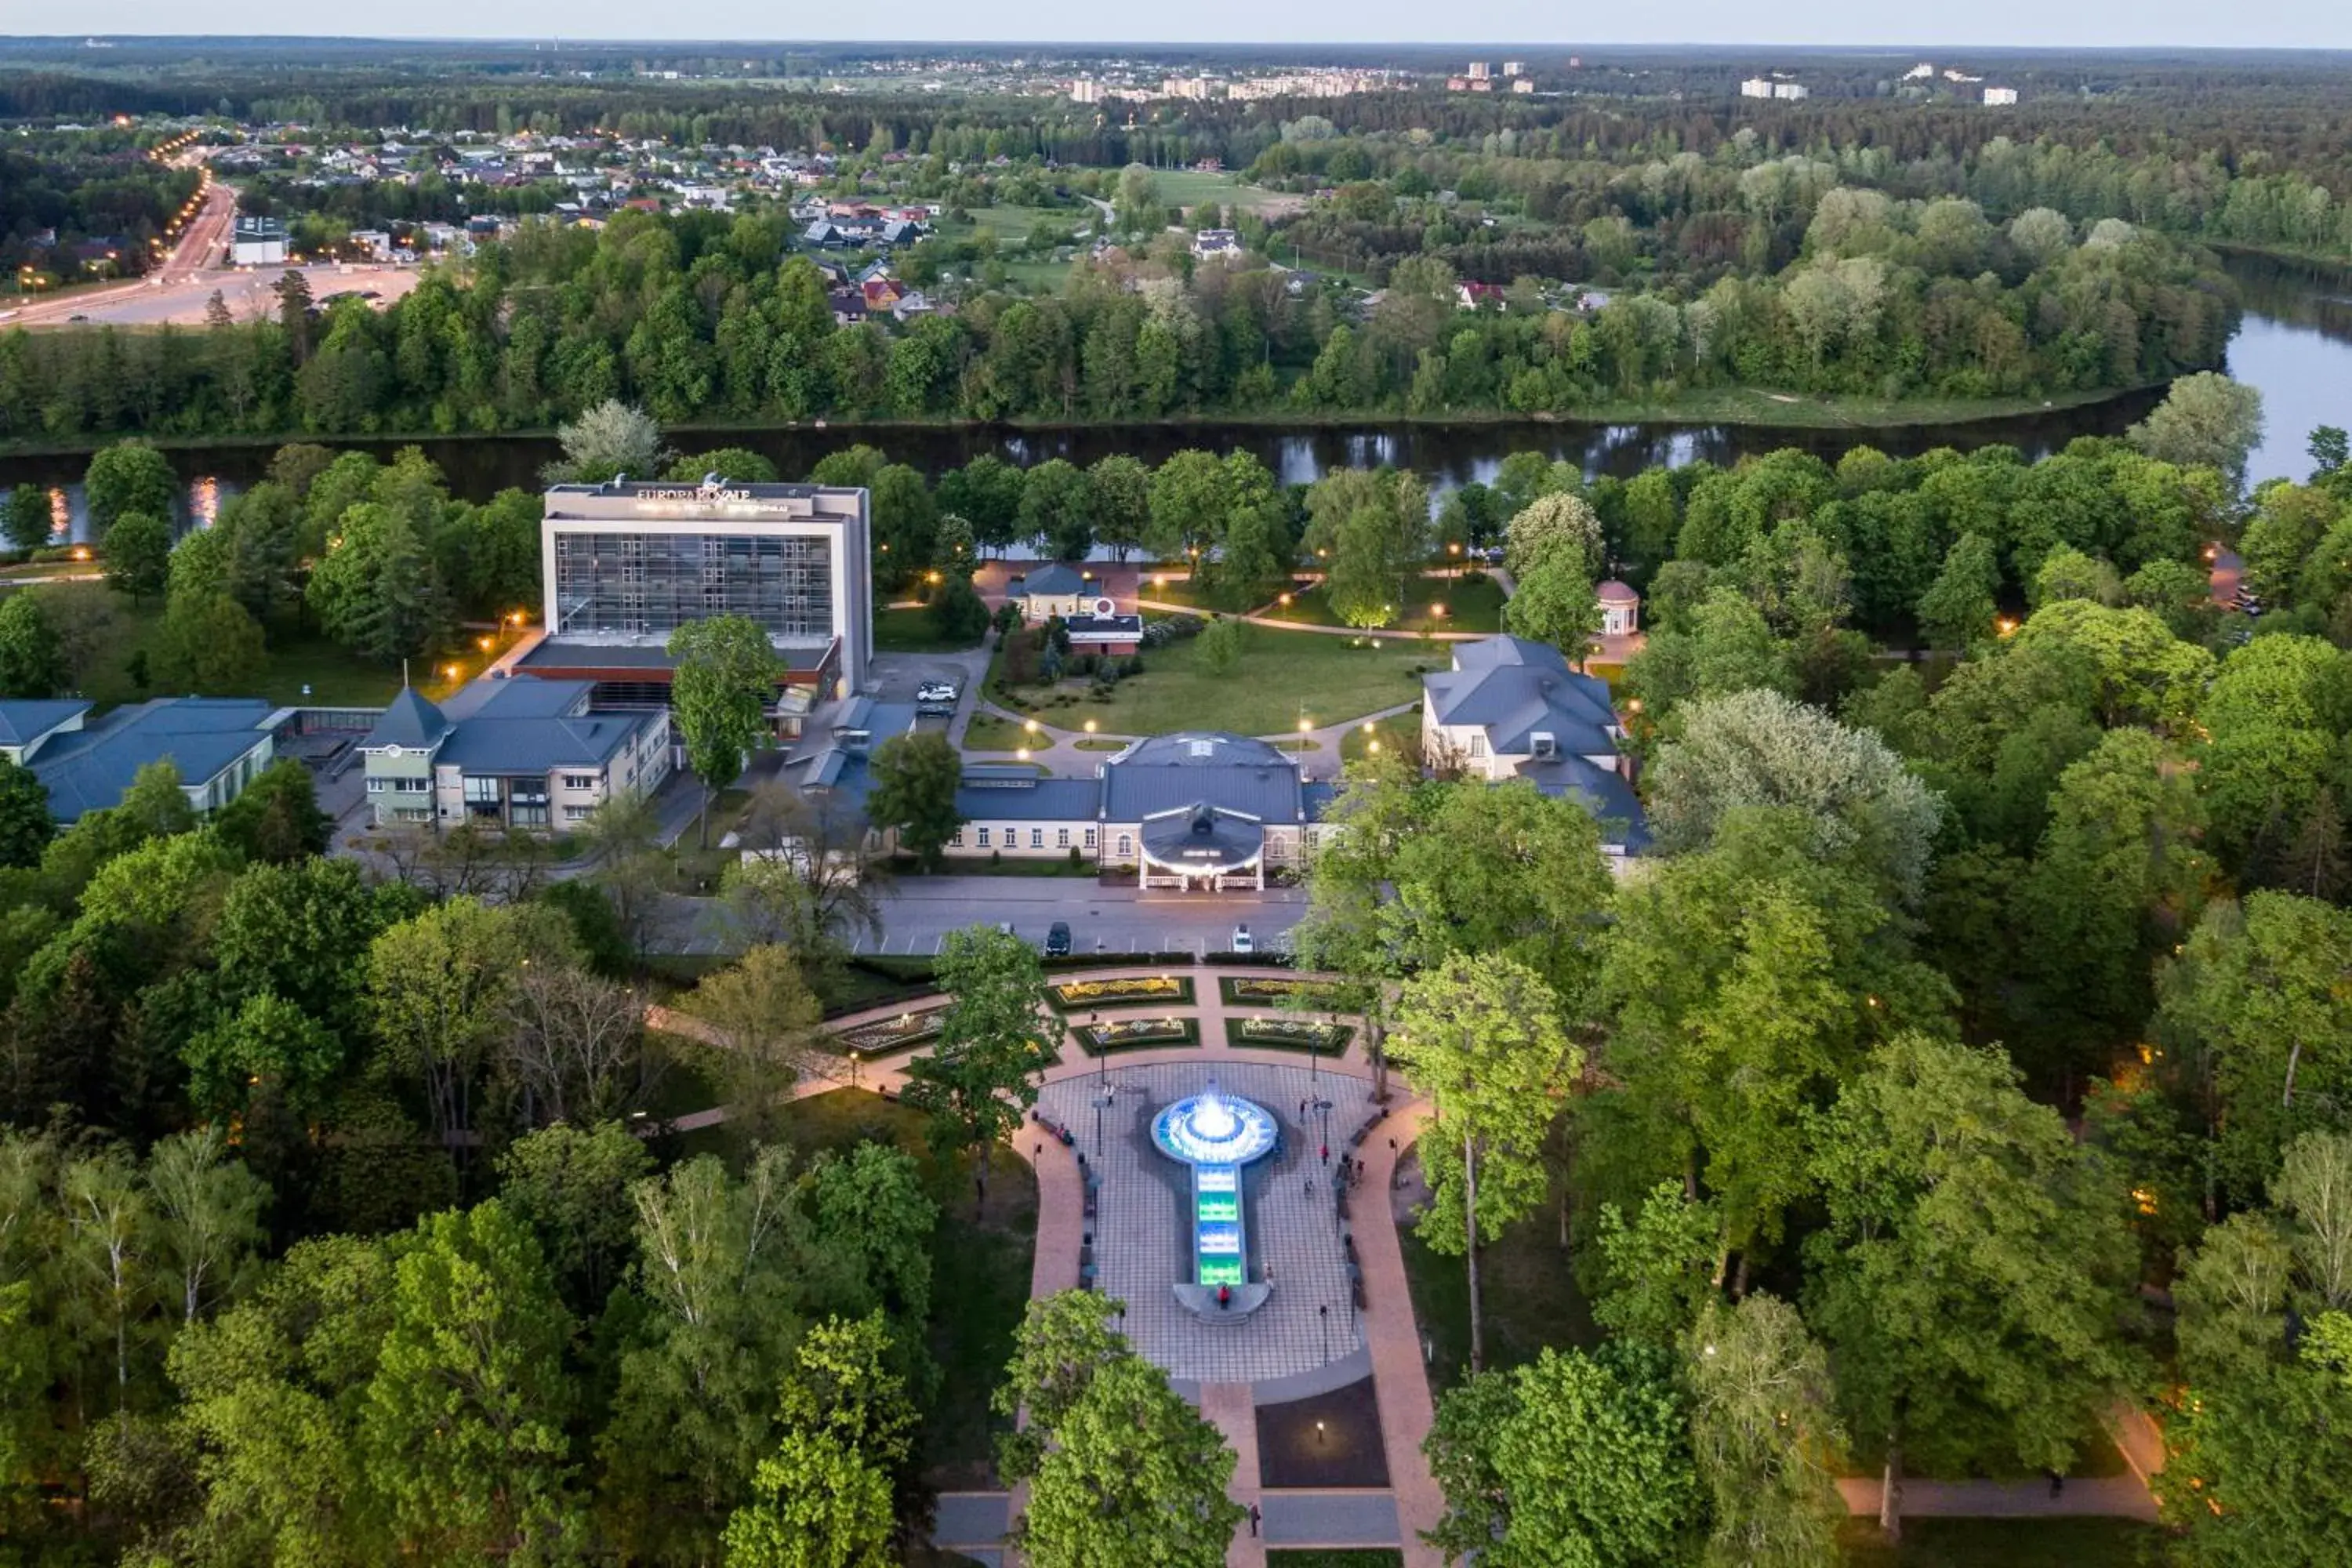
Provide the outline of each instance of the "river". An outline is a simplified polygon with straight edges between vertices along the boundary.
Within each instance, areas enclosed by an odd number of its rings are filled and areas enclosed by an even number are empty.
[[[1024,465],[1059,457],[1084,464],[1118,451],[1155,462],[1186,447],[1251,450],[1286,483],[1307,483],[1332,468],[1398,464],[1421,472],[1438,491],[1472,480],[1491,480],[1506,456],[1530,449],[1578,463],[1587,473],[1629,476],[1649,466],[1706,459],[1727,464],[1747,454],[1796,447],[1832,459],[1864,443],[1895,455],[2005,442],[2037,458],[2084,435],[2118,435],[2158,400],[2149,392],[2081,407],[1960,424],[1803,428],[1746,425],[1602,424],[1579,421],[1436,425],[1397,423],[1307,429],[1245,423],[1055,430],[968,427],[870,430],[803,427],[739,431],[690,437],[692,445],[746,445],[770,457],[787,476],[803,475],[824,456],[865,438],[931,476],[990,452]],[[2247,302],[2241,328],[2228,348],[2228,370],[2263,394],[2266,435],[2249,463],[2249,480],[2303,477],[2310,468],[2304,445],[2315,425],[2352,426],[2352,276],[2252,255],[2227,258]],[[543,437],[472,437],[370,443],[379,452],[415,444],[443,469],[456,495],[479,500],[506,487],[538,488],[540,468],[556,456],[555,443]],[[166,453],[188,483],[184,521],[208,522],[222,500],[263,476],[272,448],[257,446],[172,447]],[[0,457],[0,486],[28,482],[49,487],[68,538],[88,539],[79,479],[88,458],[76,456]]]

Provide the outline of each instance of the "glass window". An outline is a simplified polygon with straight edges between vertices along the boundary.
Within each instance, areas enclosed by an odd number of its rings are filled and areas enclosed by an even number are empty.
[[[991,835],[992,831],[990,827],[984,826],[978,828],[978,847],[990,847],[992,843]]]
[[[1056,828],[1056,848],[1067,848],[1070,845],[1070,830],[1066,827]]]
[[[1094,850],[1097,847],[1097,830],[1093,827],[1087,827],[1084,832],[1084,847],[1088,850]]]
[[[563,775],[562,784],[564,788],[576,791],[587,791],[598,788],[598,776],[594,774],[570,773]]]
[[[1044,831],[1042,827],[1033,827],[1030,832],[1030,847],[1034,848],[1044,848]]]
[[[557,599],[564,630],[581,632],[667,634],[681,624],[719,614],[742,615],[761,624],[772,637],[808,642],[833,635],[833,538],[821,535],[782,537],[698,532],[631,534],[558,533],[555,553]]]
[[[1133,843],[1131,836],[1122,833],[1118,837],[1117,843],[1117,855],[1122,858],[1133,857]]]

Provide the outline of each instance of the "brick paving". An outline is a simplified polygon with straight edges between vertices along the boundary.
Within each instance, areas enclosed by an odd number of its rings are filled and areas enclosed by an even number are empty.
[[[1190,1059],[1135,1065],[1113,1055],[1105,1076],[1087,1072],[1045,1085],[1039,1110],[1071,1129],[1099,1179],[1094,1232],[1097,1288],[1126,1304],[1122,1327],[1138,1350],[1177,1378],[1203,1384],[1248,1383],[1301,1373],[1351,1353],[1360,1342],[1330,1182],[1350,1130],[1362,1122],[1371,1107],[1367,1079],[1326,1069],[1310,1076],[1308,1066],[1254,1062],[1228,1053],[1185,1053]],[[1178,1302],[1172,1287],[1191,1278],[1190,1173],[1150,1142],[1149,1121],[1164,1105],[1207,1089],[1213,1079],[1223,1091],[1254,1100],[1274,1114],[1283,1131],[1279,1149],[1245,1169],[1247,1233],[1253,1279],[1273,1272],[1272,1297],[1244,1321],[1203,1321]],[[1112,1105],[1097,1112],[1100,1083],[1112,1085]],[[1331,1104],[1328,1114],[1313,1109],[1315,1096]],[[1328,1126],[1331,1164],[1322,1163]]]

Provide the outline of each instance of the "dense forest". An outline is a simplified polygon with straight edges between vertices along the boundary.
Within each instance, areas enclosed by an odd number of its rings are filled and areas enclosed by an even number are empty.
[[[108,130],[52,134],[0,147],[0,271],[15,275],[12,289],[37,273],[50,281],[139,275],[148,268],[151,246],[198,186],[195,172],[168,168],[144,156],[139,142],[128,131]]]
[[[110,434],[457,432],[543,427],[613,396],[641,402],[667,422],[837,417],[1114,420],[1256,411],[1566,414],[1615,398],[1670,397],[1676,388],[1755,384],[1885,398],[2010,396],[2141,385],[2217,363],[2236,315],[2225,280],[2162,237],[2111,220],[2077,237],[2063,218],[2026,214],[2000,231],[1965,202],[1904,210],[1868,193],[1827,195],[1806,232],[1804,258],[1771,276],[1724,279],[1696,298],[1628,292],[1585,314],[1521,305],[1461,311],[1452,269],[1433,258],[1399,264],[1381,300],[1353,321],[1320,290],[1299,291],[1265,268],[1187,267],[1187,258],[1081,268],[1062,295],[1034,299],[987,292],[895,331],[873,320],[839,329],[814,265],[786,255],[784,217],[622,214],[598,233],[539,226],[482,251],[464,272],[441,271],[381,314],[352,300],[314,317],[303,281],[289,279],[277,321],[187,331],[13,333],[0,339],[0,440],[66,440]]]

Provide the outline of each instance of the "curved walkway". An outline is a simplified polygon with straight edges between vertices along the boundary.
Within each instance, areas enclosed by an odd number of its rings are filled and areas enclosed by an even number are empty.
[[[1444,1501],[1421,1450],[1434,1418],[1433,1397],[1392,1207],[1386,1201],[1360,1205],[1353,1220],[1366,1300],[1360,1325],[1370,1363],[1391,1486],[1398,1545],[1408,1568],[1442,1568],[1442,1556],[1421,1540],[1444,1516]],[[1904,1481],[1902,1505],[1906,1515],[1999,1518],[2105,1515],[2150,1521],[2157,1516],[2147,1477],[2161,1462],[2161,1443],[2143,1414],[2117,1412],[2129,1476],[2071,1479],[2057,1496],[2042,1481]],[[1188,1016],[1197,1026],[1197,1044],[1115,1052],[1108,1066],[1074,1044],[1040,1078],[1044,1084],[1156,1064],[1214,1060],[1296,1068],[1301,1052],[1230,1045],[1226,1023],[1279,1009],[1226,1001],[1220,979],[1266,976],[1265,969],[1126,965],[1055,973],[1053,982],[1151,978],[1178,973],[1193,983],[1191,1002],[1070,1010],[1064,1020],[1075,1026],[1097,1015]],[[1262,1535],[1238,1531],[1228,1561],[1233,1568],[1262,1568],[1267,1545],[1334,1547],[1370,1542],[1316,1535],[1324,1520],[1360,1521],[1374,1494],[1265,1493],[1257,1483],[1255,1415],[1249,1384],[1213,1384],[1202,1387],[1202,1407],[1242,1456],[1231,1492],[1238,1502],[1264,1510]],[[1031,1294],[1038,1297],[1077,1287],[1087,1226],[1084,1178],[1076,1149],[1030,1125],[1011,1138],[1012,1152],[1034,1168],[1039,1194]],[[1431,1115],[1427,1101],[1393,1093],[1386,1115],[1370,1127],[1357,1149],[1369,1189],[1385,1194]],[[801,1078],[791,1092],[798,1100],[856,1085],[894,1097],[905,1089],[907,1065],[928,1047],[918,1045]],[[989,1542],[961,1539],[949,1522],[1006,1519],[1003,1493],[969,1493],[942,1510],[940,1545],[979,1549]],[[928,1009],[944,997],[877,1005],[827,1022],[835,1035]],[[1361,1078],[1372,1072],[1360,1027],[1341,1051],[1316,1058],[1324,1070]],[[1875,1476],[1841,1479],[1839,1488],[1851,1513],[1875,1517],[1881,1484]],[[669,1008],[649,1008],[648,1026],[722,1045],[710,1026]],[[686,1131],[724,1122],[725,1107],[677,1117],[668,1126]],[[1307,1011],[1318,1021],[1352,1022],[1352,1016]]]

